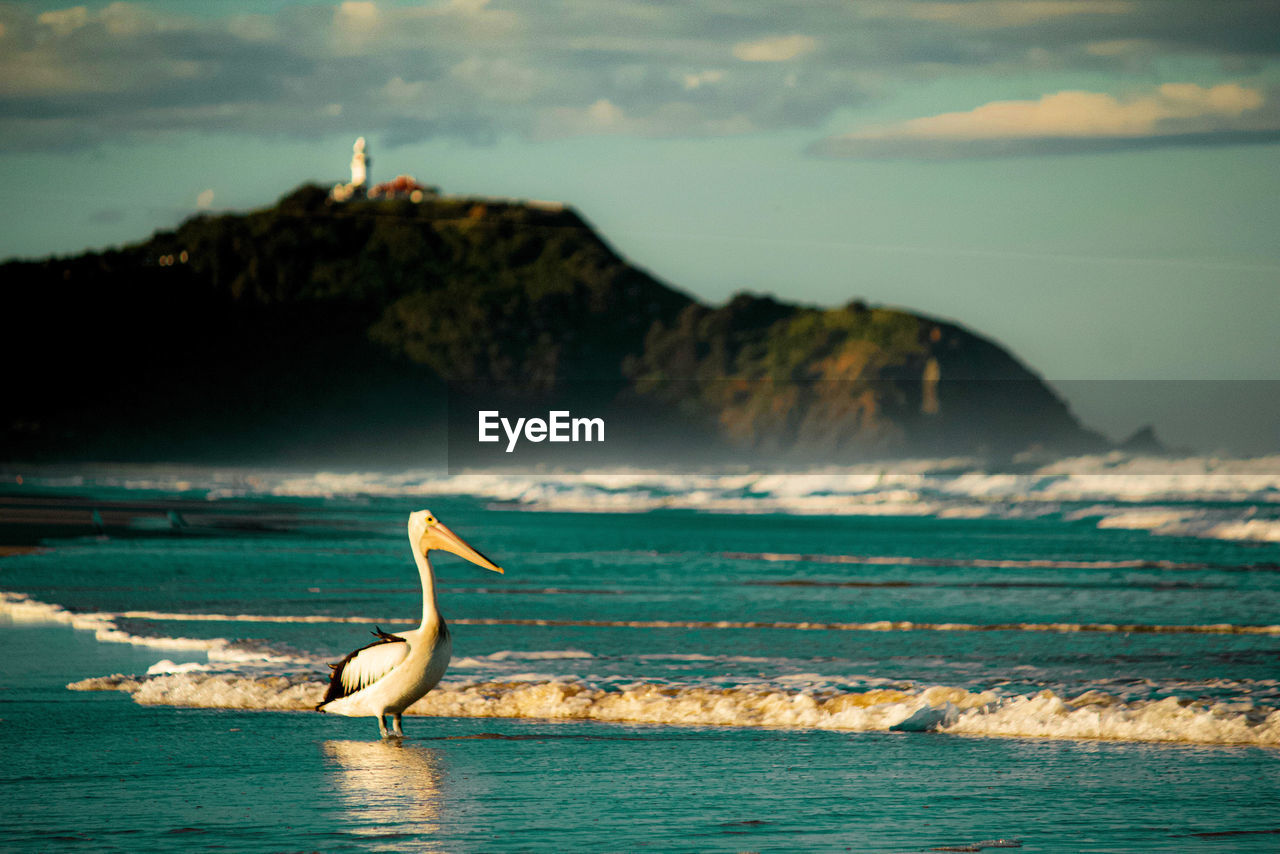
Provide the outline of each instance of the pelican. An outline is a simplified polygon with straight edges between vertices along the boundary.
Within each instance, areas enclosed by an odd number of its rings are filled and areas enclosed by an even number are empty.
[[[488,570],[503,573],[502,569],[469,545],[425,509],[409,514],[408,535],[420,576],[423,595],[423,613],[421,625],[416,629],[398,633],[388,633],[375,626],[376,642],[348,654],[340,663],[330,666],[333,672],[325,697],[316,707],[317,711],[348,716],[376,716],[381,737],[403,737],[401,717],[404,710],[438,684],[445,672],[451,657],[452,645],[447,625],[439,613],[435,593],[435,580],[428,554],[433,549],[449,551]],[[384,716],[392,717],[392,728],[389,732]]]

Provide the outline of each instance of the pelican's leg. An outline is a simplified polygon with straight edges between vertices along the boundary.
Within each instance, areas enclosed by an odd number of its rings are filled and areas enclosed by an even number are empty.
[[[381,737],[384,739],[388,738],[390,734],[387,727],[384,719],[384,715],[381,713],[377,716],[377,720]]]
[[[394,735],[398,737],[403,737],[403,732],[401,722],[401,713],[395,713],[392,718]]]

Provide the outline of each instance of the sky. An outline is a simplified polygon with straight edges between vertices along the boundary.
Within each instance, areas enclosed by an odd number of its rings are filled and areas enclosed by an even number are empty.
[[[705,0],[695,3],[588,0],[297,3],[266,0],[115,2],[75,6],[42,0],[0,6],[0,257],[40,257],[138,241],[199,211],[265,207],[303,181],[346,181],[353,141],[367,137],[375,182],[406,172],[449,193],[560,200],[574,205],[627,260],[706,302],[720,302],[743,289],[818,306],[865,300],[956,321],[1003,344],[1056,387],[1084,422],[1117,439],[1149,422],[1169,444],[1206,452],[1264,453],[1280,446],[1280,1],[1241,0]]]

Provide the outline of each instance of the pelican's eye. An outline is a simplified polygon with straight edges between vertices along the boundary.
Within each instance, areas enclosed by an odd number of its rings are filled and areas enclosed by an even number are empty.
[[[434,517],[430,516],[428,516],[426,520],[427,524],[432,525],[436,524],[436,521]]]

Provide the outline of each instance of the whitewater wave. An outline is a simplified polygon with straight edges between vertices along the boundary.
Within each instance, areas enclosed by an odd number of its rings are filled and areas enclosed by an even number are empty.
[[[756,552],[724,552],[719,555],[727,559],[772,562],[804,562],[871,565],[1019,569],[1188,569],[1195,570],[1228,568],[1223,566],[1199,562],[1185,562],[1137,559],[1121,560],[1002,559],[972,559],[869,555],[818,554]],[[1242,568],[1271,568],[1253,565]]]
[[[315,658],[285,653],[263,643],[251,641],[234,641],[224,638],[193,638],[134,634],[120,628],[116,621],[124,618],[149,614],[154,612],[72,612],[59,605],[39,601],[22,592],[0,591],[0,617],[17,623],[58,624],[93,633],[95,640],[105,643],[117,643],[149,648],[205,652],[209,661],[232,665],[254,665],[313,664]],[[195,615],[169,614],[166,618],[175,620],[200,619],[235,621],[223,615]],[[268,618],[260,617],[256,622],[268,622]],[[345,622],[340,619],[328,622]]]
[[[20,592],[0,591],[0,616],[18,623],[50,623],[66,625],[79,630],[93,632],[96,640],[106,643],[120,643],[140,646],[187,650],[203,650],[211,653],[228,649],[229,642],[220,638],[210,639],[140,636],[121,630],[115,622],[120,615],[104,612],[72,612],[58,605],[42,602]]]
[[[1257,509],[1252,507],[1240,510],[1168,508],[1155,506],[1136,510],[1115,511],[1103,508],[1098,514],[1080,510],[1070,515],[1076,518],[1083,518],[1089,515],[1101,515],[1096,524],[1099,529],[1143,530],[1157,535],[1192,537],[1249,542],[1280,542],[1280,518],[1256,518]]]
[[[730,688],[639,683],[607,689],[568,679],[533,682],[445,682],[409,709],[407,714],[440,717],[517,718],[690,726],[766,727],[874,732],[929,730],[960,735],[1164,742],[1280,747],[1280,710],[1256,707],[1246,702],[1201,703],[1175,699],[1127,702],[1095,690],[1069,700],[1046,690],[1034,695],[1005,697],[946,686],[906,689],[877,688],[854,693],[819,693],[751,686]],[[313,675],[249,676],[191,670],[140,677],[117,675],[87,679],[67,686],[74,691],[117,690],[128,692],[139,704],[262,710],[311,710],[324,692],[326,682]]]
[[[1070,699],[1046,690],[1033,695],[1002,696],[994,692],[943,686],[920,687],[884,680],[838,679],[814,673],[785,674],[771,683],[751,681],[734,685],[688,685],[634,681],[603,686],[569,676],[530,672],[470,681],[448,680],[409,710],[410,714],[458,717],[502,717],[698,726],[774,727],[858,731],[927,730],[966,735],[1280,746],[1280,710],[1259,705],[1232,689],[1233,698],[1215,702],[1180,699],[1127,699],[1095,689]],[[208,663],[158,661],[143,676],[116,674],[71,683],[71,690],[121,690],[140,704],[266,710],[310,710],[324,693],[328,680],[317,672],[323,660],[229,640],[131,636],[114,625],[115,613],[77,614],[18,593],[0,593],[0,614],[14,620],[60,623],[93,631],[99,641],[206,651]],[[727,622],[636,621],[632,622],[457,620],[461,623],[609,625],[692,627],[890,630],[922,628],[910,623],[858,624],[798,624]],[[526,661],[590,661],[596,657],[583,649],[505,650],[455,661],[458,670],[505,670]],[[1152,631],[1162,627],[1089,626],[1020,624],[1006,628],[1063,631],[1081,630]],[[1170,630],[1239,632],[1251,628],[1280,634],[1280,627],[1180,627]],[[940,624],[923,628],[959,630],[998,628]],[[831,685],[859,683],[867,690],[849,691]],[[1213,684],[1205,687],[1218,691],[1242,686]],[[676,653],[649,656],[654,658],[682,658]],[[225,619],[228,615],[198,615],[210,619]]]
[[[904,621],[833,622],[650,620],[611,621],[607,620],[474,618],[449,620],[458,625],[482,625],[663,628],[728,629],[772,629],[806,631],[859,631],[880,632],[903,631],[945,631],[984,632],[991,631],[1204,634],[1280,635],[1280,625],[1200,624],[1139,624],[1052,622],[1048,623],[1018,622],[983,624],[948,622],[939,623]]]
[[[773,630],[875,632],[920,631],[985,632],[993,631],[1188,634],[1280,635],[1280,625],[1229,624],[1147,624],[1055,622],[1014,622],[982,624],[955,622],[922,622],[891,620],[840,622],[721,620],[630,620],[523,618],[449,618],[451,624],[463,626],[503,626],[680,629],[769,629]],[[230,614],[140,611],[73,613],[59,606],[37,601],[26,594],[0,591],[0,617],[8,616],[13,620],[63,623],[94,632],[97,640],[174,649],[200,649],[221,660],[259,660],[283,663],[305,663],[314,659],[278,653],[221,638],[204,639],[140,636],[121,631],[114,621],[125,618],[166,621],[245,623],[360,624],[392,626],[406,622],[398,618],[363,616]],[[572,651],[541,653],[495,653],[500,656],[590,657],[588,653]]]
[[[923,498],[968,498],[986,502],[1039,500],[1058,501],[1111,500],[1129,502],[1176,501],[1245,501],[1280,502],[1280,455],[1243,459],[1209,457],[1159,458],[1114,453],[1063,459],[1017,474],[986,470],[982,462],[968,458],[899,461],[783,472],[719,474],[684,473],[654,470],[592,471],[573,473],[446,473],[419,471],[392,473],[309,473],[260,478],[259,487],[273,495],[316,497],[364,495],[388,496],[462,494],[532,505],[575,505],[594,509],[680,507],[696,509],[736,506],[764,509],[777,506],[826,511],[860,503],[864,505],[914,505]]]
[[[594,659],[594,655],[583,650],[569,649],[562,650],[525,651],[513,650],[502,650],[486,655],[467,656],[451,660],[451,667],[455,669],[480,670],[507,670],[511,662],[536,661],[555,661],[559,660],[578,661]]]
[[[30,475],[29,483],[43,485],[83,485],[202,494],[211,500],[252,496],[361,499],[371,497],[429,498],[440,495],[466,495],[490,501],[496,510],[627,513],[681,510],[712,513],[874,516],[931,516],[947,519],[1025,519],[1060,513],[1069,518],[1097,518],[1100,527],[1142,529],[1157,535],[1280,543],[1280,455],[1247,459],[1207,457],[1161,458],[1113,453],[1060,460],[1016,473],[989,470],[982,461],[970,458],[899,461],[788,472],[714,474],[640,470],[545,473],[497,472],[449,474],[437,471],[369,472],[288,472],[267,470],[166,468],[158,466],[90,471],[69,478],[64,474]],[[1215,507],[1141,508],[1134,514],[1135,505],[1209,503]],[[1098,501],[1098,505],[1081,511],[1077,504]]]

